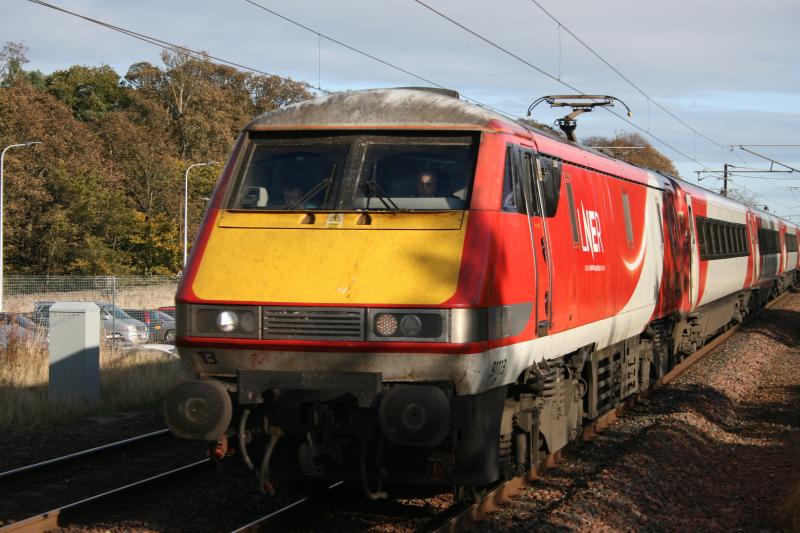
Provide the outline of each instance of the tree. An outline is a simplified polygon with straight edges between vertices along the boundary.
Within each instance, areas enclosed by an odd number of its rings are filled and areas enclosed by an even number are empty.
[[[192,162],[225,160],[240,130],[253,116],[312,96],[303,83],[248,73],[179,52],[165,52],[163,68],[142,62],[131,65],[123,81],[111,67],[74,66],[45,75],[38,71],[23,72],[26,47],[9,42],[0,58],[4,70],[0,85],[0,145],[30,139],[44,141],[35,148],[10,152],[6,158],[6,268],[9,273],[52,274],[173,273],[181,269],[183,186],[184,171]],[[221,167],[210,166],[194,169],[189,182],[189,238],[195,234]]]
[[[599,136],[588,137],[582,143],[587,146],[602,147],[602,151],[614,157],[635,165],[663,172],[677,177],[678,172],[671,160],[657,150],[643,137],[637,133],[627,133],[617,132],[614,138]]]
[[[282,106],[291,104],[311,98],[313,95],[303,83],[274,76],[251,74],[246,78],[246,87],[250,95],[252,105],[247,114],[252,117],[274,110]]]
[[[760,210],[764,208],[764,203],[759,201],[755,194],[743,189],[730,189],[726,192],[728,197],[738,202]]]
[[[116,247],[120,236],[125,234],[130,215],[120,181],[109,172],[101,151],[101,144],[89,125],[74,119],[71,109],[48,93],[37,90],[33,85],[24,83],[0,90],[0,143],[8,143],[21,139],[36,139],[44,142],[33,149],[21,150],[9,156],[6,162],[6,266],[10,272],[38,274],[55,273],[73,273],[100,274],[129,271],[130,258]],[[85,255],[90,246],[103,261],[94,261]]]
[[[48,92],[72,108],[76,118],[83,121],[96,119],[109,112],[125,109],[130,104],[130,99],[127,89],[121,85],[119,76],[108,64],[100,67],[73,66],[68,69],[56,71],[45,79],[45,84]]]
[[[517,122],[533,128],[541,130],[561,138],[566,139],[565,135],[559,130],[554,129],[554,128],[543,123],[541,123],[532,119],[525,119],[521,118],[517,120]]]
[[[26,56],[28,47],[21,42],[6,42],[0,53],[0,86],[8,87],[13,85],[19,81],[24,75],[23,65],[29,62]]]

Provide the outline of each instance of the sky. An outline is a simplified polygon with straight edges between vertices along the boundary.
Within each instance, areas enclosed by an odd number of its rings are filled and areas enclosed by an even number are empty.
[[[516,117],[524,117],[531,102],[543,95],[581,93],[614,95],[631,107],[632,118],[624,121],[625,109],[618,105],[613,109],[620,117],[601,109],[579,117],[578,137],[637,131],[674,162],[683,178],[697,183],[697,171],[719,171],[725,163],[750,170],[768,169],[771,162],[743,150],[740,146],[800,170],[800,2],[796,0],[608,0],[604,1],[502,0],[487,2],[456,0],[337,0],[135,0],[51,0],[58,7],[265,72],[311,83],[329,91],[438,84]],[[160,48],[26,0],[0,0],[0,42],[23,42],[28,48],[29,68],[48,73],[77,64],[92,66],[110,65],[122,76],[131,64],[142,61],[160,64]],[[800,222],[800,173],[750,173],[734,174],[729,188],[753,197],[775,214]],[[539,104],[532,118],[549,124],[566,112]],[[699,185],[717,190],[722,186],[718,174],[704,173]],[[419,76],[413,76],[352,51],[331,38]],[[306,26],[310,31],[257,7],[254,2]]]

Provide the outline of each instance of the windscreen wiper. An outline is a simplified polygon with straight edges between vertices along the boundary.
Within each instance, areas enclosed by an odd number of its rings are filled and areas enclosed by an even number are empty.
[[[285,210],[293,210],[315,196],[318,192],[324,188],[326,192],[323,202],[323,206],[327,203],[330,187],[333,183],[336,170],[336,164],[334,163],[328,177],[320,182],[305,194],[293,202],[285,207]]]
[[[397,211],[401,210],[397,205],[386,193],[380,186],[375,179],[376,169],[376,164],[373,163],[370,174],[370,179],[362,183],[362,188],[364,188],[368,194],[367,197],[367,208],[368,210],[370,201],[373,195],[380,200],[387,209],[392,209]]]

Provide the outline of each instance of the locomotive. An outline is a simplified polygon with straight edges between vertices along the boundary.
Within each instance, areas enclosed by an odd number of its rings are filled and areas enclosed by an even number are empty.
[[[460,100],[454,91],[409,88],[341,92],[284,107],[253,119],[239,136],[217,185],[176,294],[177,344],[183,364],[196,378],[179,384],[165,396],[165,418],[176,437],[208,441],[217,459],[239,460],[257,475],[259,487],[270,489],[272,480],[349,480],[360,482],[368,498],[386,497],[383,486],[392,483],[474,488],[528,471],[578,436],[583,426],[654,383],[708,340],[798,281],[798,226],[660,172],[634,166]]]

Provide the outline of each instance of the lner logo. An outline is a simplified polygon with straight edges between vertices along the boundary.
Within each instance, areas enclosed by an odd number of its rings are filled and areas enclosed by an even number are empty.
[[[581,216],[582,222],[581,241],[582,251],[591,253],[592,257],[596,254],[604,251],[602,239],[601,226],[599,214],[595,211],[584,209],[582,202],[581,204]]]

